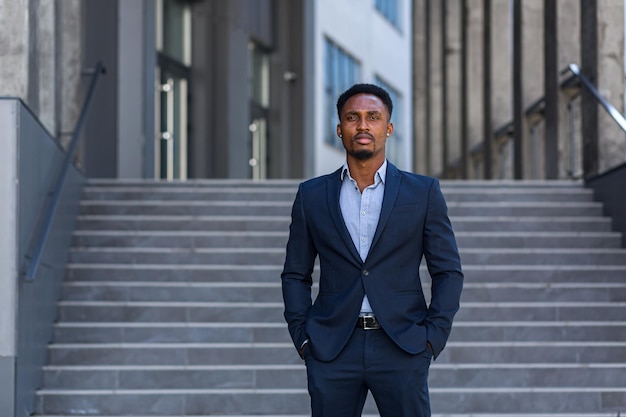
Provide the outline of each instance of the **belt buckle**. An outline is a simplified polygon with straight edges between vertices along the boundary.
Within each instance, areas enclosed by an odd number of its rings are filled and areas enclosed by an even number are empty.
[[[370,315],[368,316],[366,315],[359,318],[362,320],[364,330],[375,330],[380,328],[380,326],[377,321],[375,317]]]

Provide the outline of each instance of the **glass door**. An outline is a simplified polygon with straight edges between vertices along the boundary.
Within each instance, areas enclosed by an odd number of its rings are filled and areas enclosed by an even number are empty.
[[[251,176],[253,180],[262,180],[267,178],[267,152],[268,134],[269,96],[269,53],[251,41],[249,44],[249,73],[250,109],[251,119],[249,127],[250,132],[249,147],[249,153],[250,157],[249,161]]]
[[[156,91],[156,113],[155,174],[156,178],[170,180],[187,178],[188,164],[188,117],[189,113],[188,104],[189,97],[188,90],[191,60],[191,17],[189,5],[173,0],[157,0],[157,59],[156,78],[157,82]]]
[[[187,81],[183,78],[178,78],[166,71],[160,70],[159,103],[159,115],[158,120],[160,125],[157,148],[159,153],[157,166],[159,167],[158,177],[166,180],[181,179],[186,179],[187,175],[187,109]]]
[[[265,118],[254,118],[249,127],[251,134],[251,157],[249,161],[251,168],[252,179],[256,180],[267,179],[267,154],[267,123]]]

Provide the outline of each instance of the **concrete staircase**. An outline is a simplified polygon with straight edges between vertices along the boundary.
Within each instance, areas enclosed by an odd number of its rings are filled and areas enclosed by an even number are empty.
[[[297,183],[292,181],[253,182],[220,180],[178,183],[91,181],[87,186],[63,292],[54,342],[50,345],[44,385],[38,392],[39,416],[307,416],[309,411],[304,367],[291,344],[282,315],[280,279],[291,206]],[[609,232],[611,220],[602,216],[602,208],[579,182],[446,182],[442,183],[464,262],[466,281],[461,307],[447,348],[431,369],[430,385],[434,416],[474,417],[592,417],[626,415],[626,250],[619,248],[619,234]],[[370,398],[364,415],[378,415]],[[429,288],[428,273],[424,270],[424,287]]]

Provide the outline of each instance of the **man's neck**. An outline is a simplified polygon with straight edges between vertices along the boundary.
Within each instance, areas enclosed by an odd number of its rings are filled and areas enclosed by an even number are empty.
[[[379,160],[370,159],[366,160],[360,160],[353,158],[348,158],[347,164],[350,171],[350,175],[356,182],[361,193],[367,187],[374,184],[376,172],[378,171],[385,161],[385,159]]]

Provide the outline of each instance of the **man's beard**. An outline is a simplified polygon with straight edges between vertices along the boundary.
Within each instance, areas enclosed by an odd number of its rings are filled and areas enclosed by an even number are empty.
[[[367,160],[373,157],[374,153],[373,151],[367,150],[352,150],[351,152],[350,150],[350,155],[359,160]]]

